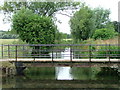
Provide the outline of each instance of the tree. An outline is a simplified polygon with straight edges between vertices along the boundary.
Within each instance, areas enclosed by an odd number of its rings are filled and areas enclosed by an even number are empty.
[[[53,44],[55,43],[55,39],[56,25],[55,27],[54,23],[50,17],[42,16],[38,16],[40,15],[34,14],[31,10],[23,8],[21,10],[16,13],[13,17],[12,22],[13,25],[12,26],[14,31],[16,31],[16,32],[22,40],[30,44]],[[38,55],[38,52],[41,53],[41,52],[37,51],[38,48],[39,50],[39,47],[33,47],[36,49],[36,52]],[[43,49],[47,49],[45,48],[49,49],[48,47],[44,47]]]
[[[79,41],[84,40],[85,40],[91,37],[92,37],[92,35],[95,29],[95,24],[93,23],[95,23],[93,11],[88,7],[87,6],[83,6],[80,10],[76,12],[72,18],[70,20],[70,24],[72,37],[73,37],[75,41],[81,40]]]
[[[103,40],[113,38],[115,35],[115,30],[113,29],[101,28],[103,29],[97,29],[94,34],[93,37],[95,39],[102,39]]]
[[[107,26],[107,25],[111,26],[110,25],[112,26],[112,23],[110,23],[109,14],[110,16],[110,10],[101,8],[96,8],[93,10],[95,17],[94,16],[95,20],[95,25],[96,29],[106,28]],[[109,23],[110,24],[108,24],[108,23]]]
[[[115,21],[111,22],[113,23],[115,31],[120,33],[120,22]]]
[[[66,10],[72,9],[70,10],[72,10],[80,7],[80,3],[78,2],[49,2],[45,1],[47,2],[5,2],[3,6],[1,6],[1,10],[3,10],[5,14],[9,14],[10,18],[11,17],[11,13],[15,13],[16,11],[21,9],[23,7],[27,8],[31,10],[35,13],[41,16],[54,16],[55,13],[59,11]]]

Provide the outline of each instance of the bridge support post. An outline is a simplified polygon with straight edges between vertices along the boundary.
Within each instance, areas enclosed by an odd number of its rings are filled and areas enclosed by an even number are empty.
[[[4,48],[3,50],[3,45],[2,43],[1,50],[1,54],[3,60],[3,56]]]
[[[16,71],[16,75],[24,75],[24,73],[23,72],[26,67],[24,66],[22,62],[15,62]]]
[[[89,60],[91,63],[91,45],[89,45]]]

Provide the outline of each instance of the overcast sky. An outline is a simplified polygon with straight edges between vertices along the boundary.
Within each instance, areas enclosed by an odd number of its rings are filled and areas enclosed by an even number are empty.
[[[113,21],[118,21],[118,3],[120,0],[78,0],[76,1],[81,1],[86,3],[86,5],[88,5],[92,8],[98,7],[102,7],[106,9],[110,9],[111,10],[110,19]],[[59,20],[63,23],[58,23],[56,24],[60,27],[58,27],[59,31],[66,33],[70,33],[70,28],[68,22],[70,19],[69,17],[62,15],[58,14],[57,16],[58,20]],[[6,32],[9,28],[10,30],[10,24],[3,24],[3,20],[2,22],[4,16],[2,15],[4,14],[0,13],[0,30],[6,30]],[[3,3],[1,2],[5,0],[0,0],[0,3]]]

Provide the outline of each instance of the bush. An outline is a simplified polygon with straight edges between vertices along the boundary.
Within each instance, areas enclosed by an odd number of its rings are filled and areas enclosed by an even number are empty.
[[[114,30],[115,29],[111,29],[104,28],[100,29],[97,29],[93,35],[93,37],[95,40],[98,39],[103,39],[101,40],[109,39],[114,37],[116,33]]]
[[[18,35],[5,33],[1,33],[3,34],[0,34],[0,39],[17,39],[18,37]]]
[[[116,46],[103,46],[99,47],[99,49],[97,53],[97,56],[95,57],[100,58],[106,58],[110,56],[110,58],[120,58],[120,50],[119,52],[120,48],[120,47]]]

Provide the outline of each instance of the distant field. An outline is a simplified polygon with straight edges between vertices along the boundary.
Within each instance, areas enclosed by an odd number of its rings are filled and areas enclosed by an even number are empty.
[[[116,38],[105,40],[95,40],[95,41],[92,39],[86,40],[80,43],[83,44],[118,44],[118,37],[114,37]],[[25,44],[25,43],[18,39],[0,39],[0,44]],[[65,41],[70,40],[72,39],[65,39]]]
[[[23,42],[21,40],[17,39],[0,39],[0,44],[23,44]]]
[[[18,39],[0,39],[0,45],[3,44],[3,45],[7,45],[10,44],[8,45],[17,44],[27,44],[22,41]],[[7,50],[8,52],[8,47],[6,46],[3,47],[4,53],[3,52],[4,56],[7,56],[8,54]],[[2,47],[0,47],[0,58],[2,58],[2,52],[1,54]],[[11,50],[15,50],[15,47],[10,47]],[[15,52],[11,53],[11,55],[14,54],[12,55],[16,55],[13,53]],[[18,49],[20,49],[19,47]]]

